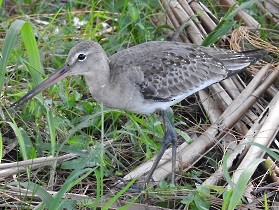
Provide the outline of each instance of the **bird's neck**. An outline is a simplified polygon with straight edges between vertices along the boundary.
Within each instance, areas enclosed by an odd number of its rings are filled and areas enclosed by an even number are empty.
[[[106,89],[109,89],[110,84],[109,79],[110,81],[110,70],[107,58],[105,58],[100,62],[99,63],[98,67],[97,65],[98,70],[94,71],[96,73],[92,74],[86,74],[84,75],[86,82],[93,97],[97,100],[101,97]]]

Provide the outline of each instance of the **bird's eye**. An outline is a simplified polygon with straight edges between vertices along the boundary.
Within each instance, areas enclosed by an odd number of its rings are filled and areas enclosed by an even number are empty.
[[[86,55],[84,54],[79,54],[78,57],[79,62],[80,61],[84,61],[86,59]]]

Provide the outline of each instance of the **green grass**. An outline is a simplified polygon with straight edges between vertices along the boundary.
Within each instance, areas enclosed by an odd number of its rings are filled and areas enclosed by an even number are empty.
[[[19,143],[19,156],[15,160],[27,159],[49,155],[55,156],[65,152],[77,153],[81,155],[77,160],[65,162],[62,166],[62,170],[73,170],[59,190],[57,196],[51,199],[41,186],[45,186],[49,180],[39,180],[28,171],[28,182],[33,190],[37,189],[45,207],[52,209],[60,205],[64,205],[66,201],[61,196],[75,186],[75,183],[79,183],[89,175],[87,167],[99,167],[99,173],[95,171],[97,187],[96,197],[102,201],[104,185],[103,181],[104,177],[111,177],[115,171],[111,171],[111,166],[116,164],[117,171],[125,170],[127,163],[122,163],[118,159],[118,154],[113,151],[105,151],[101,149],[99,139],[106,141],[111,138],[121,142],[126,141],[138,146],[147,148],[148,159],[152,156],[154,149],[158,149],[158,145],[153,142],[152,134],[156,136],[154,126],[150,130],[150,124],[140,116],[121,112],[103,108],[89,97],[81,98],[89,92],[82,77],[66,79],[22,106],[16,114],[11,110],[6,110],[10,115],[10,121],[3,121],[2,125],[9,125],[13,129],[8,132],[14,132]],[[127,46],[150,40],[161,39],[162,35],[149,22],[156,5],[154,0],[149,2],[124,1],[119,4],[114,4],[109,1],[92,1],[92,4],[77,2],[66,5],[39,3],[35,4],[28,8],[20,2],[16,2],[17,13],[11,14],[13,18],[6,17],[6,24],[8,28],[4,41],[4,45],[2,49],[3,57],[1,61],[0,86],[10,100],[0,104],[5,107],[25,94],[27,90],[35,86],[51,71],[62,66],[69,48],[74,45],[76,38],[83,39],[92,39],[101,42],[109,54]],[[96,36],[95,34],[101,31],[103,22],[108,22],[116,28],[117,33]],[[59,170],[54,162],[50,171],[49,181],[54,184],[53,177]],[[87,21],[80,28],[71,24],[76,17],[80,21]],[[6,72],[6,67],[10,65],[19,66],[11,72]],[[6,90],[3,84],[7,81],[14,88]],[[80,150],[87,150],[92,146],[96,147],[87,153]],[[38,20],[47,21],[47,25],[38,23]],[[144,11],[149,11],[149,16],[142,15]],[[91,158],[89,154],[98,154]],[[150,150],[150,140],[153,145]],[[42,66],[46,67],[43,73]],[[160,124],[160,129],[162,135],[162,129]],[[28,14],[28,18],[23,17]]]
[[[39,204],[32,202],[32,197],[25,200],[25,193],[21,194],[20,199],[31,205],[35,203],[38,209],[51,209],[64,208],[75,209],[83,207],[96,208],[107,192],[111,181],[114,177],[124,175],[137,165],[151,158],[160,148],[160,140],[163,135],[163,127],[157,115],[143,116],[103,107],[92,99],[82,77],[67,78],[45,91],[16,110],[9,109],[10,105],[39,83],[52,72],[62,66],[69,50],[77,41],[90,39],[100,42],[109,55],[119,50],[140,43],[152,40],[164,40],[165,36],[162,31],[163,27],[155,27],[150,21],[158,12],[162,12],[157,0],[131,0],[112,1],[106,0],[86,1],[76,0],[65,3],[48,1],[28,1],[15,1],[14,5],[0,1],[2,17],[0,30],[2,35],[0,66],[1,118],[0,125],[0,161],[13,162],[51,155],[56,156],[66,153],[78,153],[78,158],[58,164],[54,162],[50,167],[42,167],[34,171],[29,168],[20,177],[19,182],[20,186],[29,189],[41,199]],[[174,187],[162,181],[161,190],[148,192],[153,200],[153,204],[163,207],[175,207],[177,203],[189,206],[194,209],[207,209],[212,204],[210,199],[223,198],[223,209],[232,209],[240,203],[243,190],[242,185],[248,182],[252,175],[246,173],[241,183],[236,183],[236,188],[226,192],[225,187],[213,186],[211,191],[200,186],[200,182],[208,175],[208,167],[217,168],[220,155],[216,157],[208,158],[196,168],[184,174],[187,184]],[[208,122],[206,118],[197,113],[193,117],[177,106],[176,113],[176,125],[181,141],[191,142],[191,138],[185,130],[196,133],[203,131]],[[232,8],[216,30],[206,40],[206,45],[213,44],[223,36],[229,33],[230,29],[237,26],[232,19],[236,12]],[[70,192],[78,194],[88,186],[87,195],[95,199],[79,201],[64,198],[65,193]],[[109,207],[126,192],[133,181],[131,181],[105,204],[105,209]],[[174,195],[174,190],[186,191],[190,194],[175,198],[169,202],[167,196]],[[11,155],[5,155],[3,147],[17,141],[17,146],[12,150]],[[105,25],[113,26],[115,30],[107,33]],[[222,17],[225,12],[214,8],[214,12]],[[52,188],[58,193],[53,196],[46,190]],[[262,37],[269,37],[267,31],[261,30]],[[103,144],[113,139],[111,146],[104,147]],[[139,193],[129,201],[138,202]],[[225,167],[227,183],[230,179],[229,172]],[[2,185],[16,184],[8,181]],[[250,9],[249,1],[244,8]],[[264,17],[258,17],[264,23]],[[229,204],[230,198],[235,201]],[[28,206],[22,202],[22,207]],[[72,24],[76,21],[79,25]],[[266,207],[268,202],[265,197]]]

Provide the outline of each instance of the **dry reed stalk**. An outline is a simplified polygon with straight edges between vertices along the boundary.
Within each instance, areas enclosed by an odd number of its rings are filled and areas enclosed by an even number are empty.
[[[236,16],[236,20],[237,20],[244,23],[244,25],[254,28],[259,28],[260,26],[260,25],[252,16],[247,13],[243,11],[239,11],[237,15]],[[220,6],[225,9],[228,9],[234,5],[238,5],[236,1],[232,0],[219,0]]]
[[[256,136],[254,136],[253,141],[253,142],[258,143],[265,146],[269,146],[273,140],[274,140],[276,135],[279,130],[279,119],[278,115],[279,111],[279,91],[277,94],[270,103],[268,107],[266,108],[267,116],[264,122]],[[238,183],[237,182],[243,171],[245,169],[250,165],[253,160],[257,158],[263,156],[264,152],[261,148],[251,145],[246,155],[234,173],[232,179],[234,183]],[[279,68],[275,70],[275,71],[279,72]]]
[[[261,3],[257,3],[258,6],[262,11],[269,19],[275,23],[279,24],[279,1],[277,0],[265,0],[265,1]]]
[[[55,161],[60,163],[72,159],[76,158],[78,156],[75,154],[68,154],[64,155],[56,157],[51,156],[45,157],[36,158],[29,160],[22,161],[10,163],[4,163],[0,164],[0,178],[4,178],[8,176],[14,175],[23,172],[25,172],[27,167],[28,167],[31,169],[36,169],[44,166],[51,165],[55,162]]]

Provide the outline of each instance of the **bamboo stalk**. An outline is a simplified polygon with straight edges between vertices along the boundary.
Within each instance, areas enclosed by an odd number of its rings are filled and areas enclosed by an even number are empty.
[[[275,136],[279,130],[279,119],[278,115],[279,111],[279,91],[275,97],[274,97],[269,106],[267,109],[268,111],[268,115],[257,135],[254,137],[253,142],[266,146],[267,146],[274,140]],[[246,155],[234,173],[232,177],[233,182],[236,183],[241,175],[241,174],[245,168],[247,168],[252,161],[253,160],[259,157],[261,157],[264,152],[261,148],[252,145],[248,151]]]

